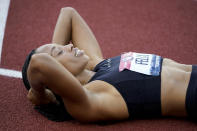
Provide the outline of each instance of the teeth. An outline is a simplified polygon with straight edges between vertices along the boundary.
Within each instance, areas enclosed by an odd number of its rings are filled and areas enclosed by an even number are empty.
[[[73,48],[75,49],[75,55],[76,57],[79,56],[83,55],[84,51],[77,48]]]

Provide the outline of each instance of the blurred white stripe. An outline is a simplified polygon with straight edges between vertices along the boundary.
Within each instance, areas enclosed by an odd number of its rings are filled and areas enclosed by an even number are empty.
[[[1,56],[3,43],[4,33],[7,19],[8,11],[10,3],[10,0],[0,0],[0,64],[1,62]]]
[[[10,0],[0,0],[0,64],[1,62],[1,57],[3,42],[4,35],[6,24],[8,12],[10,3]],[[12,70],[8,69],[0,68],[0,75],[10,77],[18,78],[22,78],[22,73],[20,71]]]
[[[12,70],[8,69],[0,68],[0,75],[5,76],[17,78],[22,78],[22,73],[20,71]]]

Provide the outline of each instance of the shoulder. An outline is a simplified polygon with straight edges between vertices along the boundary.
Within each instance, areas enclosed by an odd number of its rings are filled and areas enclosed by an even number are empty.
[[[76,109],[74,113],[72,107],[72,111],[71,115],[75,118],[83,122],[103,121],[110,120],[119,120],[128,118],[129,115],[128,112],[126,104],[124,100],[118,91],[111,85],[103,81],[98,80],[94,81],[93,81],[84,86],[85,90],[86,89],[88,90],[86,91],[89,99],[89,106],[84,108],[81,107]]]

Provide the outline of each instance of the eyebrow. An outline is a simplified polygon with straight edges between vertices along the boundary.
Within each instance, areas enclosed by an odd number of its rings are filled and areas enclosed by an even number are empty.
[[[52,47],[50,52],[51,56],[53,56],[52,53],[55,48],[55,46]]]

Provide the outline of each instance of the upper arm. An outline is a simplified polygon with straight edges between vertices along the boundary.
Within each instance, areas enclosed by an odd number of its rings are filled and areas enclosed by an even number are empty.
[[[88,89],[88,93],[89,101],[90,105],[88,109],[85,110],[83,116],[85,120],[90,121],[100,121],[115,120],[119,120],[123,119],[128,118],[128,111],[127,106],[124,100],[118,91],[110,84],[106,82],[98,80],[94,81],[93,81],[84,86],[84,87]]]

